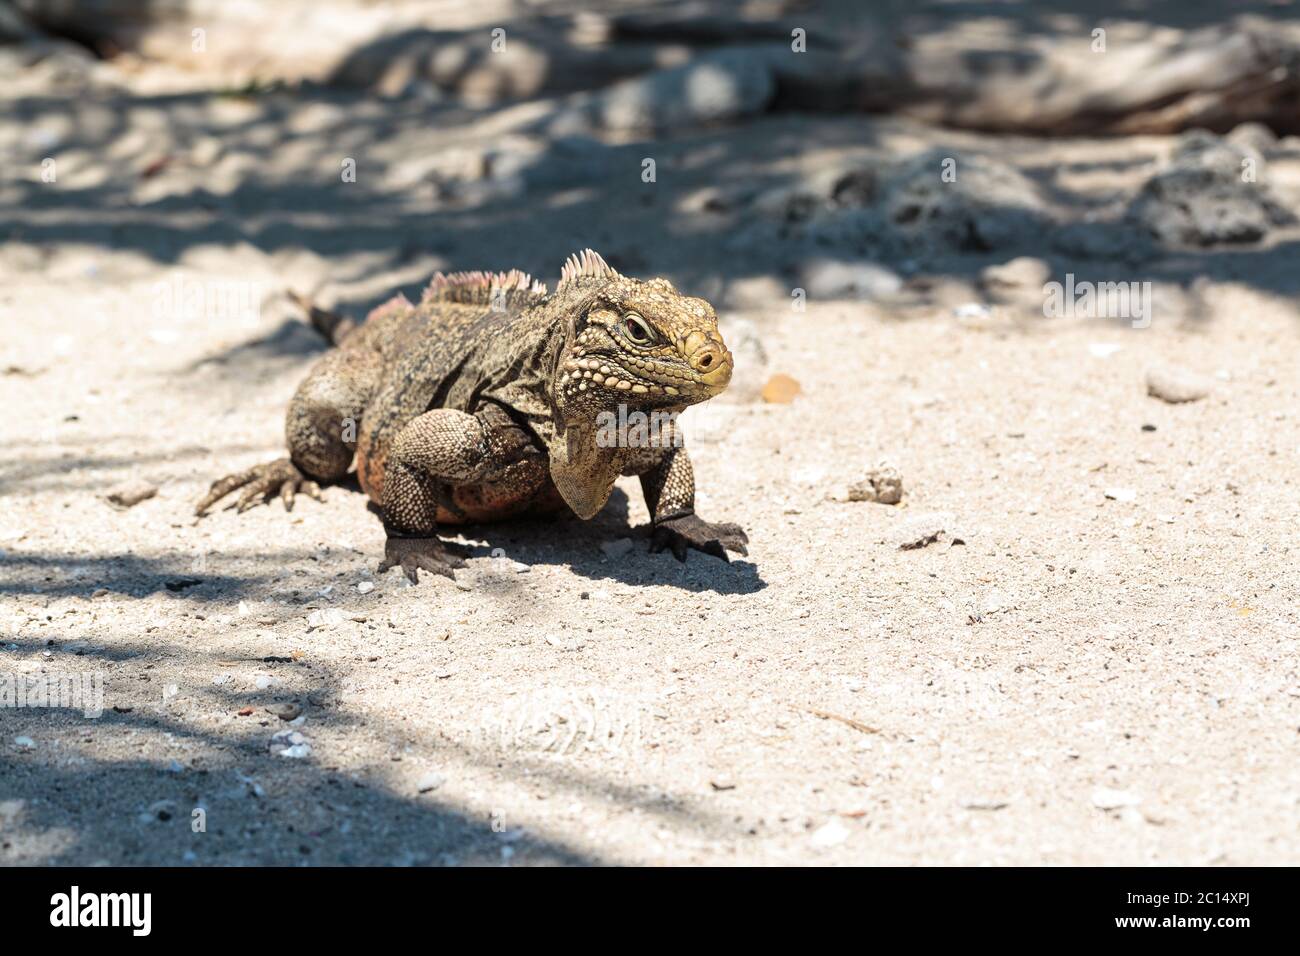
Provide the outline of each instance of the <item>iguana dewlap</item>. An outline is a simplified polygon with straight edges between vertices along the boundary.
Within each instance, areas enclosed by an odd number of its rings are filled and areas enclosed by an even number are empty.
[[[574,513],[588,519],[604,506],[619,475],[639,475],[653,527],[652,550],[668,547],[682,560],[690,547],[726,559],[726,549],[745,553],[746,534],[736,525],[707,523],[694,515],[694,480],[690,461],[672,420],[676,412],[721,393],[731,379],[732,357],[718,332],[716,314],[707,301],[681,295],[664,279],[642,281],[621,276],[590,249],[570,258],[553,293],[521,272],[436,274],[418,305],[398,296],[374,310],[361,326],[336,321],[331,334],[338,346],[319,360],[292,398],[285,421],[290,456],[213,482],[196,513],[241,487],[240,512],[277,492],[289,508],[298,489],[318,498],[319,483],[343,479],[355,459],[360,485],[382,511],[388,538],[382,572],[399,563],[413,582],[419,568],[447,575],[464,563],[437,539],[437,524],[498,520],[524,514]],[[655,429],[613,430],[610,423],[652,418]]]

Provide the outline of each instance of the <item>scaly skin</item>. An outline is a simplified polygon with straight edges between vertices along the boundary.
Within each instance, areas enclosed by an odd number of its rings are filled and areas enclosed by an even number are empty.
[[[639,475],[652,520],[652,550],[670,549],[682,561],[691,547],[726,560],[727,549],[745,554],[746,535],[737,525],[707,523],[694,514],[694,479],[688,455],[668,426],[655,447],[620,447],[598,440],[603,414],[674,413],[722,392],[731,378],[732,358],[719,334],[714,309],[703,300],[681,295],[664,279],[642,281],[621,276],[589,249],[569,259],[554,294],[522,273],[436,275],[418,305],[399,296],[379,307],[359,326],[312,309],[312,322],[331,331],[338,348],[319,360],[290,403],[285,426],[290,457],[216,481],[196,510],[200,515],[224,496],[243,487],[239,511],[279,492],[290,508],[295,490],[318,494],[317,483],[340,480],[355,458],[360,485],[382,511],[388,539],[381,571],[400,565],[414,583],[421,569],[451,577],[464,562],[437,539],[437,525],[571,511],[586,520],[605,505],[618,475]]]

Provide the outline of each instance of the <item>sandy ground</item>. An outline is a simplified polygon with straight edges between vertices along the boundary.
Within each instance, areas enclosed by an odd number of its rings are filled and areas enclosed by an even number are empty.
[[[522,863],[1285,864],[1300,849],[1300,693],[1296,558],[1300,370],[1294,232],[1249,251],[1171,255],[1149,269],[1157,303],[1150,329],[1102,319],[1045,319],[1038,303],[971,311],[979,262],[935,260],[907,295],[790,307],[791,279],[748,257],[753,211],[719,212],[709,190],[739,182],[777,187],[854,149],[890,156],[945,142],[997,156],[1091,209],[1132,186],[1171,145],[1159,140],[1054,143],[958,135],[885,120],[776,118],[653,144],[660,181],[639,180],[646,144],[573,144],[549,165],[530,165],[535,105],[495,111],[280,95],[250,98],[195,96],[38,105],[2,133],[28,171],[3,187],[0,311],[4,461],[0,468],[0,674],[99,674],[106,704],[102,717],[38,708],[0,709],[0,863],[155,864]],[[588,244],[634,275],[666,274],[759,329],[770,365],[803,384],[792,405],[718,401],[687,419],[704,516],[747,528],[751,555],[731,563],[647,554],[641,496],[629,482],[596,520],[472,528],[472,567],[456,583],[375,575],[383,530],[356,487],[329,488],[325,501],[192,518],[192,504],[215,476],[280,455],[283,406],[321,345],[280,294],[291,285],[358,312],[400,286],[412,294],[434,268],[523,266],[553,280],[566,254]],[[169,305],[159,287],[213,289],[237,280],[257,287],[256,310],[238,317]],[[901,468],[908,492],[901,506],[844,502],[846,488],[882,457]],[[1209,397],[1175,406],[1146,395],[1146,371],[1168,362],[1210,378]],[[907,521],[941,511],[962,542],[900,551],[895,537]],[[133,477],[158,485],[157,496],[120,511],[102,496]],[[358,183],[339,186],[341,156],[358,159]],[[58,183],[40,182],[40,158],[57,154]],[[286,704],[302,710],[292,726],[264,708]],[[476,145],[506,157],[485,175]]]

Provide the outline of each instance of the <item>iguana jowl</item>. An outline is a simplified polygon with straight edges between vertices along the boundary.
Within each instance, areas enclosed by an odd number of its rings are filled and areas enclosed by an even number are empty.
[[[586,520],[603,508],[619,475],[638,475],[652,520],[652,551],[668,548],[682,561],[691,547],[726,560],[726,550],[746,553],[747,535],[735,524],[710,524],[694,514],[694,477],[687,452],[666,428],[652,447],[624,447],[596,440],[601,413],[627,409],[673,413],[719,394],[731,380],[732,357],[718,332],[715,310],[704,300],[682,295],[665,279],[642,281],[621,276],[590,249],[569,258],[554,293],[521,272],[436,274],[417,305],[399,295],[378,308],[358,327],[343,319],[330,332],[337,346],[318,361],[289,404],[285,427],[290,456],[217,480],[196,508],[200,516],[219,499],[242,487],[240,512],[278,492],[289,509],[298,490],[319,498],[319,483],[342,479],[355,457],[360,485],[381,510],[388,537],[381,572],[400,565],[413,583],[421,569],[448,576],[465,562],[438,539],[437,525],[571,511]]]

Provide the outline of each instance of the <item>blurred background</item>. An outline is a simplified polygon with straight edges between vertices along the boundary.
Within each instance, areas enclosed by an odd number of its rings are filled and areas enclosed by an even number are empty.
[[[551,279],[570,250],[590,244],[629,274],[661,273],[724,304],[769,305],[801,287],[810,297],[891,300],[901,307],[969,298],[985,267],[1032,255],[1016,274],[984,285],[1039,284],[1044,271],[1188,283],[1190,274],[1229,270],[1276,292],[1295,292],[1291,270],[1257,248],[1295,222],[1300,123],[1300,22],[1292,2],[965,2],[499,2],[328,0],[5,0],[0,3],[0,56],[7,121],[0,125],[0,148],[11,160],[1,196],[8,258],[78,271],[88,264],[57,259],[93,251],[109,272],[192,262],[204,250],[243,250],[230,267],[301,285],[330,304],[364,310],[395,284],[415,289],[433,268],[522,268]],[[46,158],[56,162],[58,190],[42,188]],[[945,158],[962,171],[953,184],[939,179]],[[1258,165],[1254,182],[1242,182],[1243,159]]]

